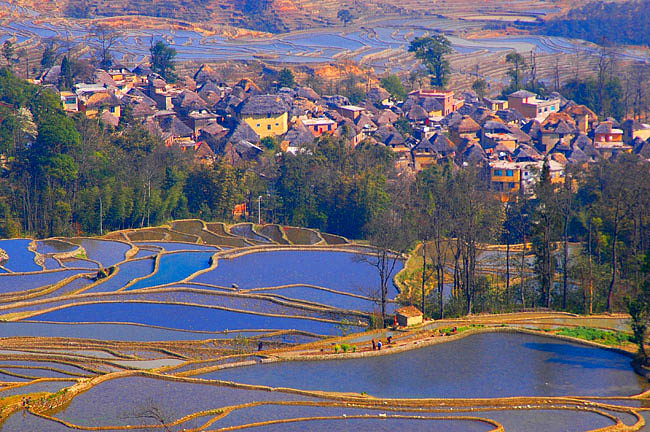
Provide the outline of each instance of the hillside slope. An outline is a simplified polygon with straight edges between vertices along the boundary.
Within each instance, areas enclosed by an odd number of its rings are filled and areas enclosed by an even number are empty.
[[[35,10],[48,16],[78,18],[94,18],[136,15],[164,18],[211,26],[227,25],[277,33],[320,26],[343,24],[337,15],[341,10],[348,10],[354,18],[371,19],[397,15],[411,17],[441,15],[462,17],[466,15],[512,13],[528,13],[559,6],[562,2],[547,0],[525,0],[514,2],[503,0],[461,0],[52,0],[43,2],[39,0],[8,0],[9,3]]]

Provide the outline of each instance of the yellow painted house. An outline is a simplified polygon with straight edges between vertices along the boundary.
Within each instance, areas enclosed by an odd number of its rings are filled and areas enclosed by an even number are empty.
[[[262,138],[272,136],[277,136],[284,135],[288,130],[288,116],[289,108],[285,101],[279,96],[275,95],[259,95],[252,96],[244,103],[239,112],[241,121],[247,124]]]

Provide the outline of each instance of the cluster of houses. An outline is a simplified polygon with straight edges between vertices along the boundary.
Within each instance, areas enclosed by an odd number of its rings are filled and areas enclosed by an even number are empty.
[[[650,159],[650,125],[631,120],[620,123],[611,118],[601,119],[586,106],[576,104],[555,93],[545,99],[525,90],[516,91],[503,100],[481,98],[471,92],[456,94],[452,91],[420,90],[412,92],[402,101],[396,101],[381,87],[369,88],[364,103],[353,106],[346,97],[338,95],[319,95],[309,87],[281,88],[270,94],[263,92],[252,80],[243,80],[234,85],[225,84],[210,67],[204,65],[193,75],[170,85],[144,65],[131,70],[120,66],[95,71],[93,83],[77,83],[72,91],[60,91],[64,110],[100,118],[105,125],[116,127],[124,116],[141,123],[152,133],[162,138],[166,145],[193,152],[199,162],[210,164],[221,154],[234,164],[258,158],[266,149],[260,142],[271,136],[279,151],[295,153],[303,151],[320,135],[329,134],[345,138],[352,147],[366,140],[391,148],[396,154],[396,165],[399,170],[414,173],[434,164],[451,161],[458,166],[482,166],[489,174],[492,188],[506,201],[515,196],[530,194],[546,159],[549,164],[552,181],[561,183],[567,164],[583,165],[624,153],[635,153],[645,159]],[[59,79],[55,66],[41,77],[41,84],[56,84]]]

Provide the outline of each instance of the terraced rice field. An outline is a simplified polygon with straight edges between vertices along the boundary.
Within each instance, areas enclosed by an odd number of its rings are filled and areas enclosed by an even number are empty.
[[[288,430],[298,428],[314,430],[376,429],[487,431],[508,430],[550,431],[571,430],[639,430],[645,405],[634,397],[649,387],[629,366],[629,358],[619,353],[542,336],[494,331],[527,331],[585,324],[627,332],[625,320],[619,317],[579,318],[556,313],[476,318],[471,325],[462,321],[430,322],[416,331],[380,330],[364,333],[378,307],[378,270],[362,258],[374,251],[340,237],[302,228],[246,224],[228,226],[187,219],[154,229],[120,231],[101,238],[0,240],[0,246],[7,256],[0,264],[0,431],[145,430]],[[384,339],[389,335],[395,339],[380,352],[371,350],[370,339]],[[397,286],[390,286],[388,312],[394,311]],[[442,336],[439,329],[463,325],[458,334]],[[501,255],[485,252],[484,262],[499,262]]]

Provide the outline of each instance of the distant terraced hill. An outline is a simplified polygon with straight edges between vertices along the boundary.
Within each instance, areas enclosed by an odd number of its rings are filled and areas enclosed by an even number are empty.
[[[414,17],[428,15],[464,16],[469,15],[515,13],[530,13],[564,6],[562,1],[542,0],[519,0],[515,1],[501,0],[52,0],[43,2],[39,0],[9,0],[10,3],[36,10],[49,16],[80,18],[93,18],[137,15],[178,20],[202,25],[217,26],[226,25],[276,33],[319,26],[336,25],[342,24],[337,15],[340,10],[349,10],[355,18],[367,19],[398,15]]]

